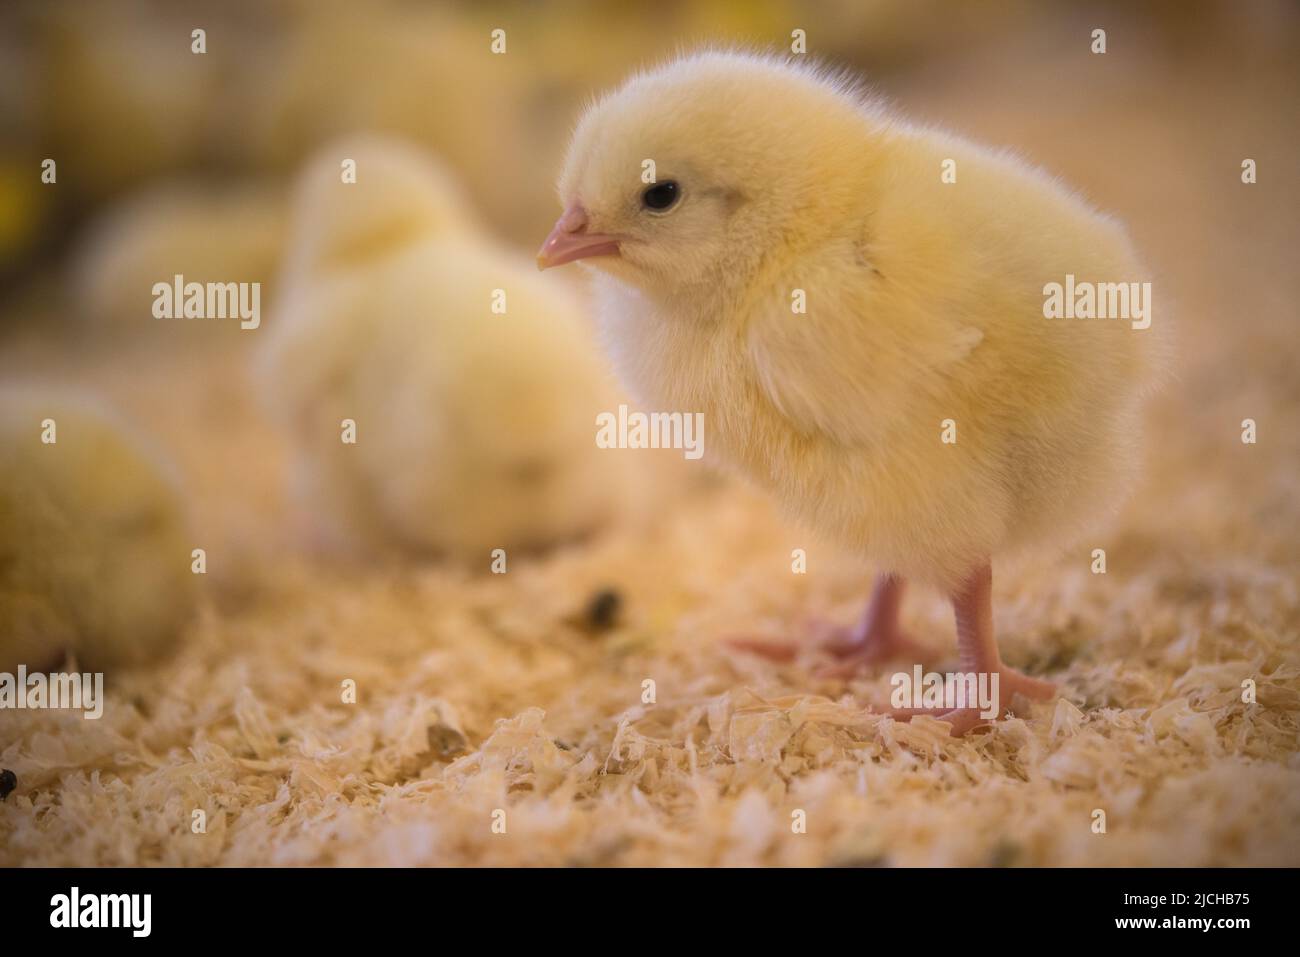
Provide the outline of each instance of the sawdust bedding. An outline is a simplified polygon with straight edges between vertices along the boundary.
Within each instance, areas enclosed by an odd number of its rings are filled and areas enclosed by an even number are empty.
[[[269,487],[266,474],[222,475],[196,465],[224,452],[245,464],[275,459],[226,369],[207,363],[208,396],[236,426],[211,430],[203,452],[189,451],[189,472],[212,536],[238,556],[175,653],[146,668],[109,675],[109,706],[99,722],[64,712],[10,712],[2,716],[0,764],[17,772],[20,786],[0,807],[0,863],[8,865],[830,865],[1300,865],[1300,667],[1295,549],[1286,447],[1244,465],[1220,454],[1214,479],[1176,481],[1217,439],[1175,428],[1138,499],[1108,536],[1109,574],[1091,575],[1087,549],[1048,566],[1005,571],[996,580],[996,618],[1009,662],[1060,681],[1063,697],[960,740],[930,718],[900,724],[871,712],[888,702],[888,668],[845,684],[815,678],[810,659],[784,668],[728,654],[717,640],[729,634],[797,635],[813,617],[847,621],[858,613],[870,571],[781,521],[764,500],[721,479],[665,481],[673,491],[652,518],[548,554],[513,557],[505,576],[447,566],[338,566],[255,537],[282,504],[248,490]],[[195,371],[136,363],[131,385],[115,381],[121,401],[156,410],[169,390],[176,442],[201,405],[174,384]],[[904,611],[910,628],[936,648],[939,669],[954,655],[951,625],[939,596],[915,592]],[[584,620],[593,594],[616,588],[622,609],[612,623]],[[808,548],[808,574],[790,574],[790,550]],[[1177,397],[1165,401],[1164,424],[1181,421]],[[1242,703],[1244,679],[1257,682],[1258,701]],[[206,833],[192,833],[193,811],[205,811]],[[356,703],[342,701],[347,679],[356,683]]]

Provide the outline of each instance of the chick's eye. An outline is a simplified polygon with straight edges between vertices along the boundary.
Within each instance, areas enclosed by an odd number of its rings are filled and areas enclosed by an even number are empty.
[[[680,193],[679,185],[674,181],[665,181],[650,186],[643,192],[642,197],[643,206],[648,209],[659,211],[668,209],[678,200]]]

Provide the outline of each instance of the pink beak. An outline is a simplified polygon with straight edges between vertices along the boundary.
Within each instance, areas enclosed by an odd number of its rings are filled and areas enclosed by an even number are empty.
[[[574,202],[564,212],[538,251],[537,263],[540,270],[595,256],[619,255],[619,240],[616,236],[587,232],[588,214],[580,203]]]

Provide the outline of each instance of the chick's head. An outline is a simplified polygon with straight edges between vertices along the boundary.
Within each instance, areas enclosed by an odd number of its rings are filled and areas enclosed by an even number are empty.
[[[335,141],[321,148],[300,178],[295,193],[293,253],[287,269],[289,275],[318,273],[366,264],[424,238],[478,233],[478,224],[468,199],[453,177],[426,153],[400,140],[373,134]]]
[[[870,168],[862,140],[870,110],[848,86],[815,70],[772,59],[733,53],[707,53],[680,60],[633,79],[589,108],[574,133],[557,190],[565,211],[537,255],[541,268],[582,260],[644,290],[683,289],[749,270],[776,248],[816,238],[818,224],[833,220],[826,214],[858,188],[857,176]]]

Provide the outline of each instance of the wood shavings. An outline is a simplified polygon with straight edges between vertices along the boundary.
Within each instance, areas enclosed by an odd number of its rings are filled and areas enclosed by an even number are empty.
[[[905,723],[887,718],[888,668],[846,684],[822,681],[799,665],[779,668],[732,659],[719,640],[746,631],[790,636],[809,615],[851,621],[870,575],[856,560],[815,549],[817,576],[782,574],[791,543],[805,540],[756,493],[717,484],[674,492],[655,530],[621,528],[574,549],[515,563],[521,574],[479,577],[445,565],[356,570],[250,551],[240,601],[208,607],[174,656],[109,677],[102,720],[42,711],[0,713],[0,767],[12,769],[21,784],[0,806],[0,864],[61,865],[906,865],[1300,865],[1300,589],[1276,569],[1297,556],[1282,520],[1232,545],[1232,498],[1209,498],[1178,478],[1199,460],[1183,445],[1196,431],[1173,430],[1155,476],[1169,507],[1131,512],[1106,577],[1065,561],[999,577],[998,623],[1012,653],[1051,671],[1064,696],[958,740],[932,717]],[[618,624],[597,640],[562,622],[608,580],[630,597]],[[940,599],[918,588],[906,612],[919,637],[948,653],[952,627]],[[1191,574],[1178,551],[1182,536],[1225,543]],[[233,508],[216,484],[207,490],[217,515]],[[239,369],[214,356],[214,384]],[[1093,834],[1091,813],[1106,810],[1108,834]],[[193,810],[206,811],[207,833],[190,833]],[[343,680],[356,682],[355,704],[340,700]],[[231,435],[240,448],[259,448],[260,437]],[[161,370],[140,361],[142,388]],[[806,814],[806,832],[791,831],[794,810]],[[642,701],[644,680],[655,681],[656,701]],[[504,813],[505,833],[492,831],[495,811]]]

